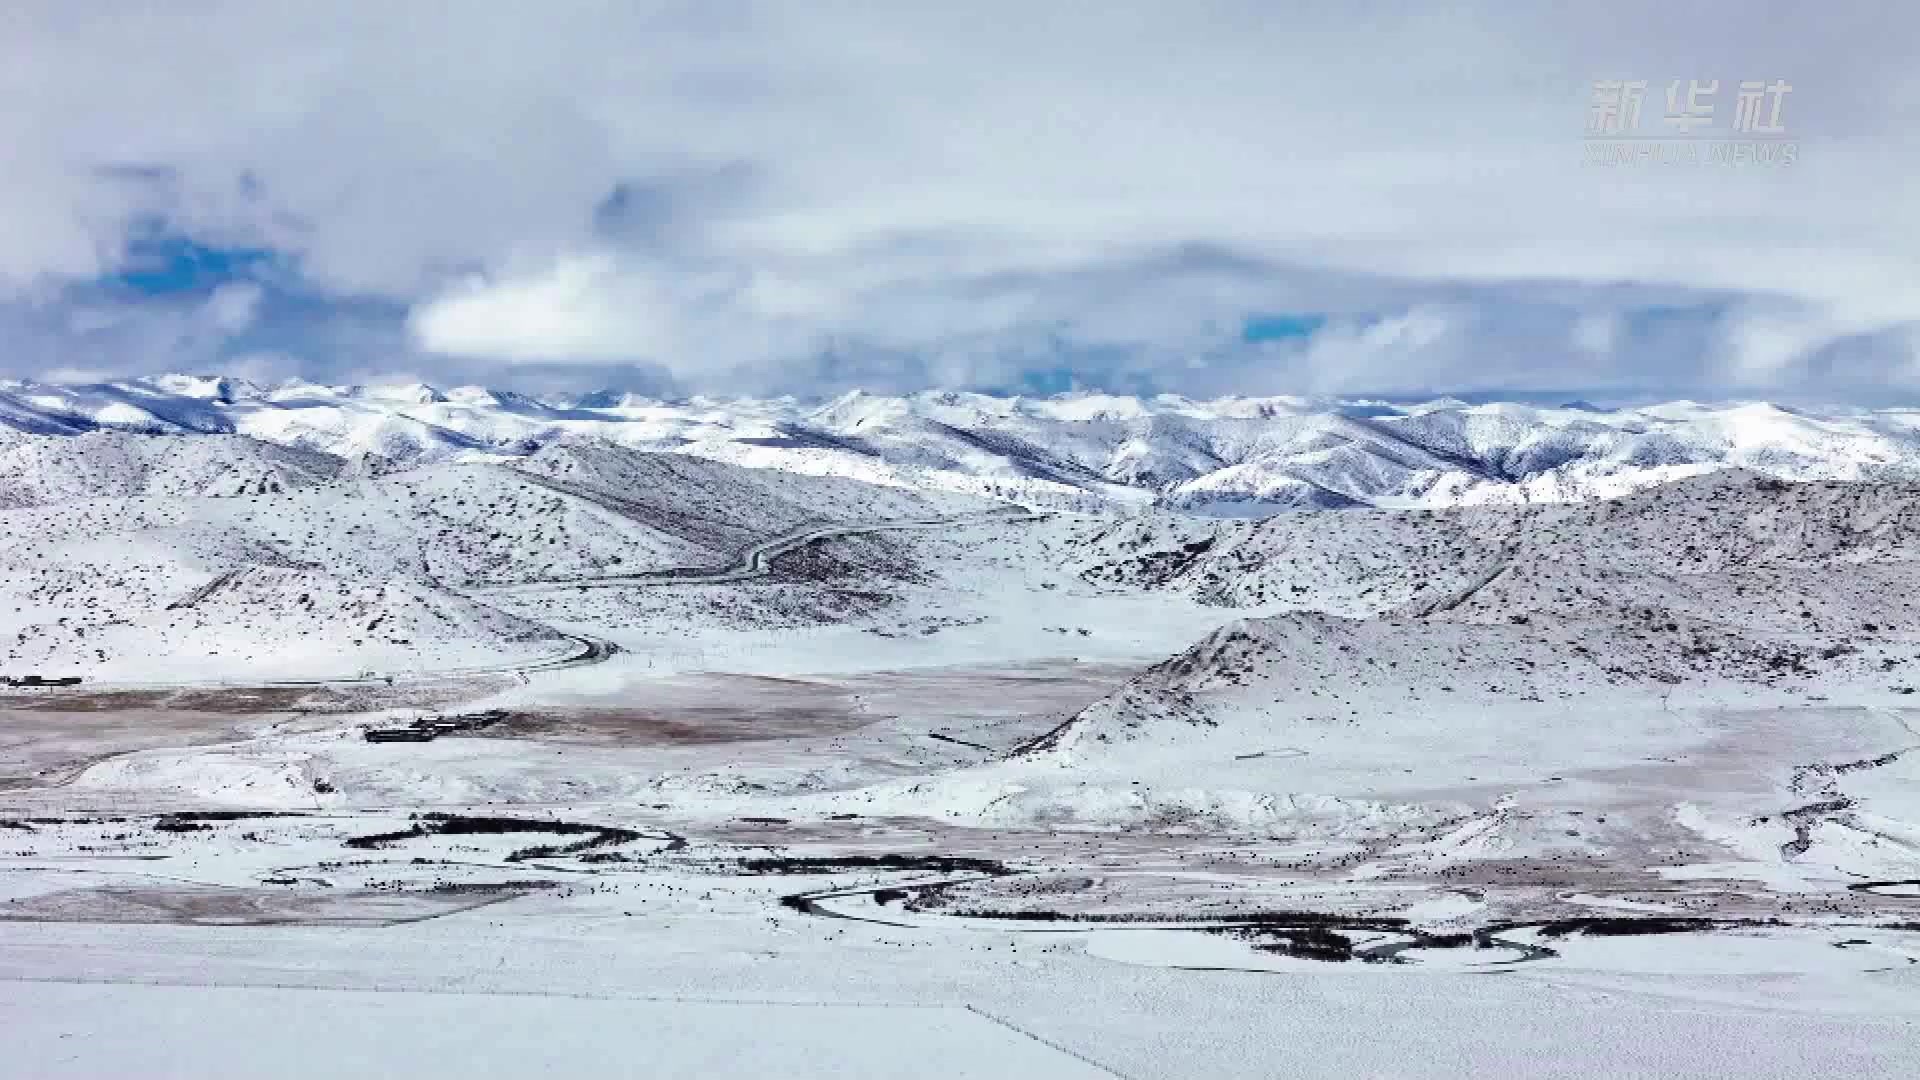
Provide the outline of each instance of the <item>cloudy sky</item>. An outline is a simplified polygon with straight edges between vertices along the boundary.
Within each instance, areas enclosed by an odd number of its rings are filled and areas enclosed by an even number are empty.
[[[829,394],[849,387],[1357,394],[1456,392],[1909,401],[1920,393],[1920,155],[1917,9],[1906,3],[1426,5],[1215,0],[586,3],[428,2],[85,4],[23,0],[0,8],[0,143],[0,373],[81,380],[175,369],[355,381],[385,374],[543,388],[609,385],[663,392]],[[1593,137],[1596,80],[1645,80],[1637,128]],[[1739,83],[1783,83],[1779,134],[1735,132]],[[1662,143],[1673,81],[1713,110],[1708,126]],[[1660,159],[1595,163],[1624,146]]]

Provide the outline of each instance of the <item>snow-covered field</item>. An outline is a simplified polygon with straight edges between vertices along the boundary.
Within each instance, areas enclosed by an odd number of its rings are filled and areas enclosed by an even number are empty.
[[[740,435],[745,406],[519,402],[492,395],[174,383],[136,392],[6,390],[39,411],[43,433],[15,436],[0,524],[0,674],[82,675],[80,686],[0,691],[0,1075],[994,1075],[1911,1075],[1920,1054],[1920,613],[1914,609],[1920,490],[1895,472],[1791,483],[1727,459],[1622,483],[1609,501],[1460,497],[1469,507],[1303,511],[1262,520],[1176,514],[1177,489],[1085,467],[1094,433],[1240,422],[1268,440],[1285,409],[1092,399],[990,405],[959,395],[837,402],[796,431],[792,404],[757,403],[768,429]],[[998,433],[1049,426],[1056,472],[903,465],[900,424],[1009,458],[961,409],[992,412]],[[1897,419],[1745,414],[1729,442],[1818,425],[1822,462]],[[1432,407],[1369,423],[1402,432],[1499,426],[1472,409]],[[137,401],[166,423],[248,435],[145,435],[101,428]],[[1707,409],[1644,412],[1636,438],[1734,423]],[[556,430],[517,448],[476,417],[538,413]],[[599,432],[605,413],[685,441],[670,453]],[[1168,439],[1127,454],[1196,462],[1197,444]],[[403,436],[430,422],[458,452],[418,452]],[[1001,502],[1058,483],[1072,499]],[[428,741],[369,741],[369,730],[427,732]]]

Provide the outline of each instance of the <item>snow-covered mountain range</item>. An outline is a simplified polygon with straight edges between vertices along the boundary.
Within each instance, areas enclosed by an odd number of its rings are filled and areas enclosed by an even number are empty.
[[[483,391],[377,390],[166,379],[84,388],[13,387],[0,449],[0,675],[76,677],[105,701],[310,687],[381,703],[481,693],[525,711],[528,733],[575,726],[600,741],[583,757],[506,737],[405,759],[343,727],[289,731],[243,745],[131,757],[81,774],[82,791],[159,790],[219,805],[309,807],[319,800],[626,804],[710,822],[928,818],[997,832],[1260,837],[1290,866],[1353,881],[1509,891],[1513,911],[1603,886],[1641,890],[1651,867],[1850,898],[1860,881],[1910,883],[1920,862],[1913,700],[1920,663],[1920,460],[1907,414],[1678,405],[1612,412],[1494,405],[927,395],[802,401],[536,401]],[[703,700],[695,723],[664,726],[636,702],[682,676],[699,696],[738,681],[752,709]],[[754,752],[721,746],[759,714],[779,718]],[[24,685],[9,700],[61,700]]]
[[[615,393],[544,399],[474,386],[443,390],[424,385],[328,386],[298,381],[266,386],[234,378],[169,375],[90,385],[0,381],[0,503],[36,502],[77,493],[47,489],[81,474],[110,494],[244,491],[290,487],[334,474],[432,462],[526,457],[559,440],[593,439],[635,449],[681,453],[742,465],[1003,497],[1062,510],[1143,504],[1217,516],[1260,516],[1281,510],[1355,507],[1429,508],[1490,503],[1561,502],[1615,496],[1691,475],[1735,466],[1796,481],[1920,473],[1920,409],[1793,409],[1762,403],[1712,405],[1684,402],[1608,411],[1577,402],[1558,407],[1438,400],[1415,404],[1274,397],[1199,401],[1167,395],[1145,398],[1092,394],[1018,398],[941,391],[889,397],[855,392],[830,402],[746,399],[662,401]],[[209,437],[190,456],[173,453],[176,444],[139,445],[83,437],[100,431]],[[71,442],[34,436],[84,436]]]

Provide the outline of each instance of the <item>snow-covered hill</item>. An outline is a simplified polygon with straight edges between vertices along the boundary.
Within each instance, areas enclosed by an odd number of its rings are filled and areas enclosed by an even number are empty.
[[[0,508],[94,499],[142,496],[235,496],[277,493],[332,480],[341,474],[344,462],[331,454],[275,444],[238,435],[220,434],[188,438],[133,435],[113,430],[95,430],[75,435],[36,437],[0,432]]]
[[[1415,511],[1358,510],[1341,514],[1335,527],[1312,515],[1279,515],[1257,522],[1214,522],[1158,516],[1085,524],[1073,557],[1089,582],[1173,589],[1221,606],[1294,605],[1356,617],[1401,611],[1419,616],[1443,610],[1454,618],[1490,608],[1496,596],[1520,606],[1493,612],[1494,619],[1540,606],[1633,602],[1623,582],[1698,581],[1703,573],[1724,572],[1726,578],[1794,572],[1840,563],[1850,575],[1865,564],[1910,560],[1920,540],[1920,483],[1904,481],[1790,483],[1739,469],[1687,478],[1609,501]]]
[[[580,645],[537,620],[496,610],[476,593],[491,585],[582,580],[680,569],[729,567],[754,544],[821,526],[960,517],[1000,505],[972,497],[763,470],[578,440],[556,440],[523,458],[447,461],[391,470],[354,470],[338,458],[231,435],[186,437],[98,431],[78,436],[28,437],[0,460],[21,464],[0,514],[0,669],[139,681],[290,676],[517,665]]]
[[[1909,705],[1920,679],[1920,485],[1893,482],[1792,484],[1741,470],[1689,478],[1605,503],[1281,516],[1257,523],[1166,518],[1073,522],[1068,561],[1090,584],[1117,591],[1158,588],[1258,614],[1227,623],[1007,760],[945,780],[927,796],[989,823],[1121,821],[1148,827],[1255,827],[1305,837],[1322,824],[1343,843],[1370,834],[1385,813],[1396,836],[1417,819],[1467,831],[1398,853],[1417,858],[1500,858],[1514,850],[1578,852],[1671,842],[1694,785],[1739,795],[1710,815],[1726,836],[1789,853],[1797,866],[1862,873],[1920,850],[1849,819],[1831,821],[1833,850],[1806,847],[1772,810],[1808,801],[1787,781],[1809,765],[1868,727],[1880,733],[1846,770],[1894,761],[1912,745]],[[1561,810],[1557,785],[1584,776],[1581,798],[1609,785],[1639,786],[1636,805],[1610,804],[1605,815]],[[1524,814],[1505,798],[1516,787],[1529,792]]]
[[[213,577],[199,588],[162,606],[83,606],[93,618],[69,615],[20,628],[5,645],[6,668],[182,683],[219,678],[267,683],[281,678],[350,677],[366,673],[450,672],[465,669],[495,669],[555,662],[580,652],[583,644],[540,624],[406,578],[366,581],[343,579],[319,570],[248,564]]]
[[[173,375],[86,386],[0,382],[0,431],[8,441],[100,430],[179,434],[232,433],[359,462],[402,464],[531,454],[547,444],[579,438],[796,472],[1000,496],[1066,510],[1152,503],[1200,514],[1255,517],[1282,510],[1552,502],[1616,496],[1697,473],[1739,467],[1787,479],[1855,479],[1885,473],[1920,475],[1920,413],[1909,409],[1799,411],[1761,403],[1710,405],[1685,402],[1609,411],[1578,404],[1555,409],[1507,403],[1472,405],[1449,399],[1417,404],[1277,398],[1193,399],[1076,394],[1028,399],[942,391],[890,397],[855,392],[826,403],[790,399],[657,401],[614,392],[548,400],[482,387],[328,386],[296,381],[270,387],[230,378]]]

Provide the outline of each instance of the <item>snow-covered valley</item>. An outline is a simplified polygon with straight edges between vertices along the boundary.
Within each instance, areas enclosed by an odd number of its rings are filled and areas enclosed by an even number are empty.
[[[429,1024],[447,994],[475,1009],[537,1010],[662,1009],[663,1032],[726,1008],[788,1057],[851,1075],[1452,1074],[1552,1060],[1563,1074],[1883,1073],[1914,1067],[1920,992],[1920,444],[1898,412],[1816,416],[1760,406],[1598,412],[1438,404],[1361,416],[1359,405],[943,395],[801,403],[534,402],[492,392],[281,387],[174,378],[108,388],[0,387],[0,674],[81,681],[0,689],[0,969],[13,1013],[110,1010],[134,1031],[167,1021],[166,987],[250,988],[249,1006],[370,990],[365,1026]],[[656,1072],[699,1070],[704,1037],[662,1034]],[[1598,1011],[1577,1046],[1557,1032],[1570,1008]],[[53,1072],[61,1046],[36,1036],[18,1051]],[[1377,1040],[1315,1040],[1361,1015]],[[827,1017],[855,1038],[824,1041],[803,1008]]]

